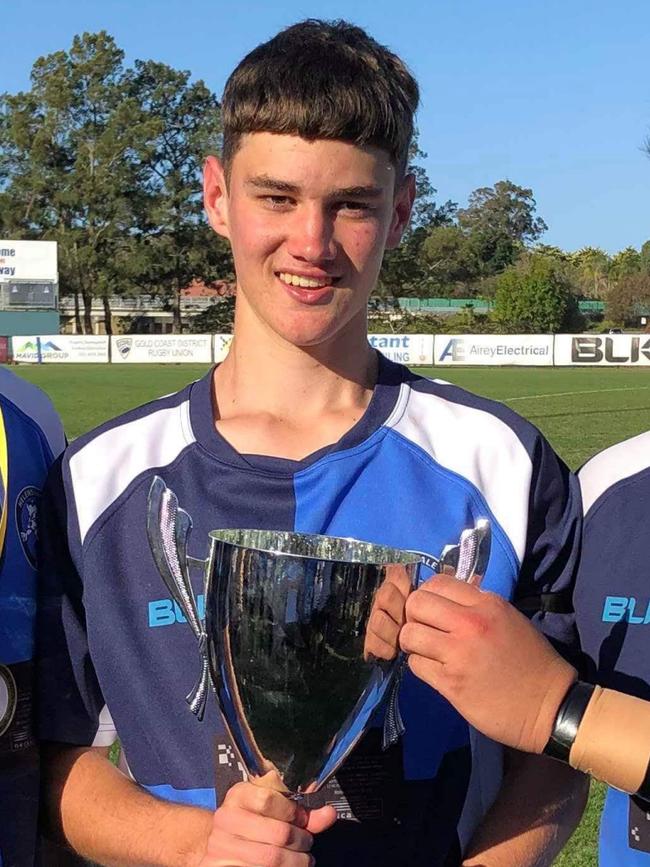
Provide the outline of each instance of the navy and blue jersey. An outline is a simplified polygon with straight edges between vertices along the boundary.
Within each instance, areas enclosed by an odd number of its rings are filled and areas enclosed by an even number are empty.
[[[587,462],[579,474],[584,504],[584,541],[576,588],[575,607],[581,645],[587,657],[589,678],[603,686],[650,700],[650,560],[647,544],[650,515],[650,431],[605,450]],[[621,867],[650,866],[650,805],[609,788],[601,823],[600,842],[600,867]]]
[[[0,505],[6,516],[6,533],[0,561],[0,863],[5,867],[29,867],[33,864],[38,802],[38,755],[33,723],[33,665],[37,543],[42,490],[48,469],[65,444],[60,423],[51,405],[43,393],[4,368],[0,368],[0,409],[7,450],[7,477],[1,486]]]
[[[265,528],[346,536],[437,555],[480,517],[491,519],[494,543],[483,586],[508,598],[572,593],[582,514],[577,482],[536,429],[505,407],[448,384],[423,378],[382,358],[376,390],[364,415],[338,442],[300,461],[238,453],[215,429],[211,396],[212,373],[181,391],[133,410],[75,441],[50,476],[44,545],[47,556],[41,611],[41,737],[79,745],[106,745],[119,736],[127,769],[140,785],[160,798],[214,808],[244,772],[213,700],[202,723],[191,714],[185,700],[198,668],[196,641],[156,570],[146,535],[146,499],[153,476],[160,475],[195,521],[188,552],[195,558],[207,557],[207,534],[213,528]],[[319,798],[335,805],[343,819],[316,840],[313,852],[320,867],[331,865],[452,865],[500,788],[502,749],[474,732],[443,698],[407,671],[398,698],[407,731],[397,746],[381,751],[382,714]],[[573,648],[576,636],[571,614],[545,612],[536,616],[540,626],[560,647]]]

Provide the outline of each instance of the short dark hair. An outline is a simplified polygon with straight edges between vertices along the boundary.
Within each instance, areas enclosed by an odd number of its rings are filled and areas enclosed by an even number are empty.
[[[306,139],[337,139],[360,145],[375,145],[388,152],[400,178],[405,174],[414,126],[413,117],[419,102],[418,84],[401,59],[371,37],[361,28],[341,20],[331,22],[309,19],[286,28],[270,40],[258,46],[241,61],[227,81],[222,102],[223,138],[223,159],[227,173],[243,134],[257,132],[298,135]]]

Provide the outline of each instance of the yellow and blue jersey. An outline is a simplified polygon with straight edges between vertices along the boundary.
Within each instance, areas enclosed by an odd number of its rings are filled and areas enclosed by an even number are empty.
[[[4,368],[0,368],[0,488],[2,514],[0,533],[3,543],[0,564],[0,863],[5,867],[28,867],[33,863],[38,799],[38,754],[33,725],[33,671],[37,549],[42,489],[48,469],[65,444],[60,423],[45,395]]]
[[[43,636],[39,701],[42,737],[64,743],[107,745],[119,736],[128,769],[138,783],[160,798],[214,808],[243,773],[214,701],[201,723],[189,711],[185,701],[197,660],[195,639],[157,571],[146,537],[146,497],[154,474],[162,477],[194,520],[189,554],[205,558],[208,531],[220,527],[254,527],[348,536],[437,555],[480,517],[491,518],[494,544],[483,586],[508,598],[570,600],[580,536],[581,512],[577,482],[536,429],[507,408],[446,383],[428,380],[382,358],[376,388],[366,413],[339,441],[299,461],[238,453],[215,429],[211,397],[212,372],[187,388],[127,413],[75,441],[50,476],[43,527],[45,564],[39,633]],[[315,840],[313,853],[320,867],[343,864],[440,867],[453,862],[499,791],[502,749],[476,734],[442,697],[407,671],[398,700],[407,731],[397,745],[382,751],[382,708],[371,729],[319,797],[336,806],[342,819]],[[535,615],[540,628],[567,651],[575,642],[574,622],[569,608],[556,603]]]

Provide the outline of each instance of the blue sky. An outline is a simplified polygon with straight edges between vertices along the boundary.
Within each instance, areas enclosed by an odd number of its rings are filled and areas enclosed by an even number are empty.
[[[3,49],[0,64],[0,88],[13,91],[28,87],[30,66],[37,56],[69,46],[74,33],[107,29],[126,52],[127,61],[150,58],[189,70],[219,94],[230,71],[244,53],[285,25],[306,17],[346,18],[363,26],[405,59],[421,83],[422,103],[418,118],[421,146],[428,154],[425,166],[441,200],[451,199],[464,205],[471,190],[506,178],[533,189],[540,214],[550,226],[543,241],[573,250],[591,243],[613,252],[628,245],[639,246],[650,237],[650,159],[641,150],[650,128],[650,0],[427,0],[392,2],[385,0],[322,0],[233,0],[156,0],[7,0],[2,6]]]

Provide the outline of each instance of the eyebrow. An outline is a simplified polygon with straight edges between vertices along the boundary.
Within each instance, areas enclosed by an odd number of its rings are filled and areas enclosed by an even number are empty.
[[[245,181],[245,185],[257,189],[272,189],[283,193],[292,194],[297,194],[301,191],[299,186],[290,182],[274,178],[270,176],[262,174],[251,177]],[[333,199],[350,198],[369,198],[373,199],[378,198],[384,193],[382,187],[371,185],[368,186],[360,185],[344,188],[340,188],[333,190],[329,197]]]

